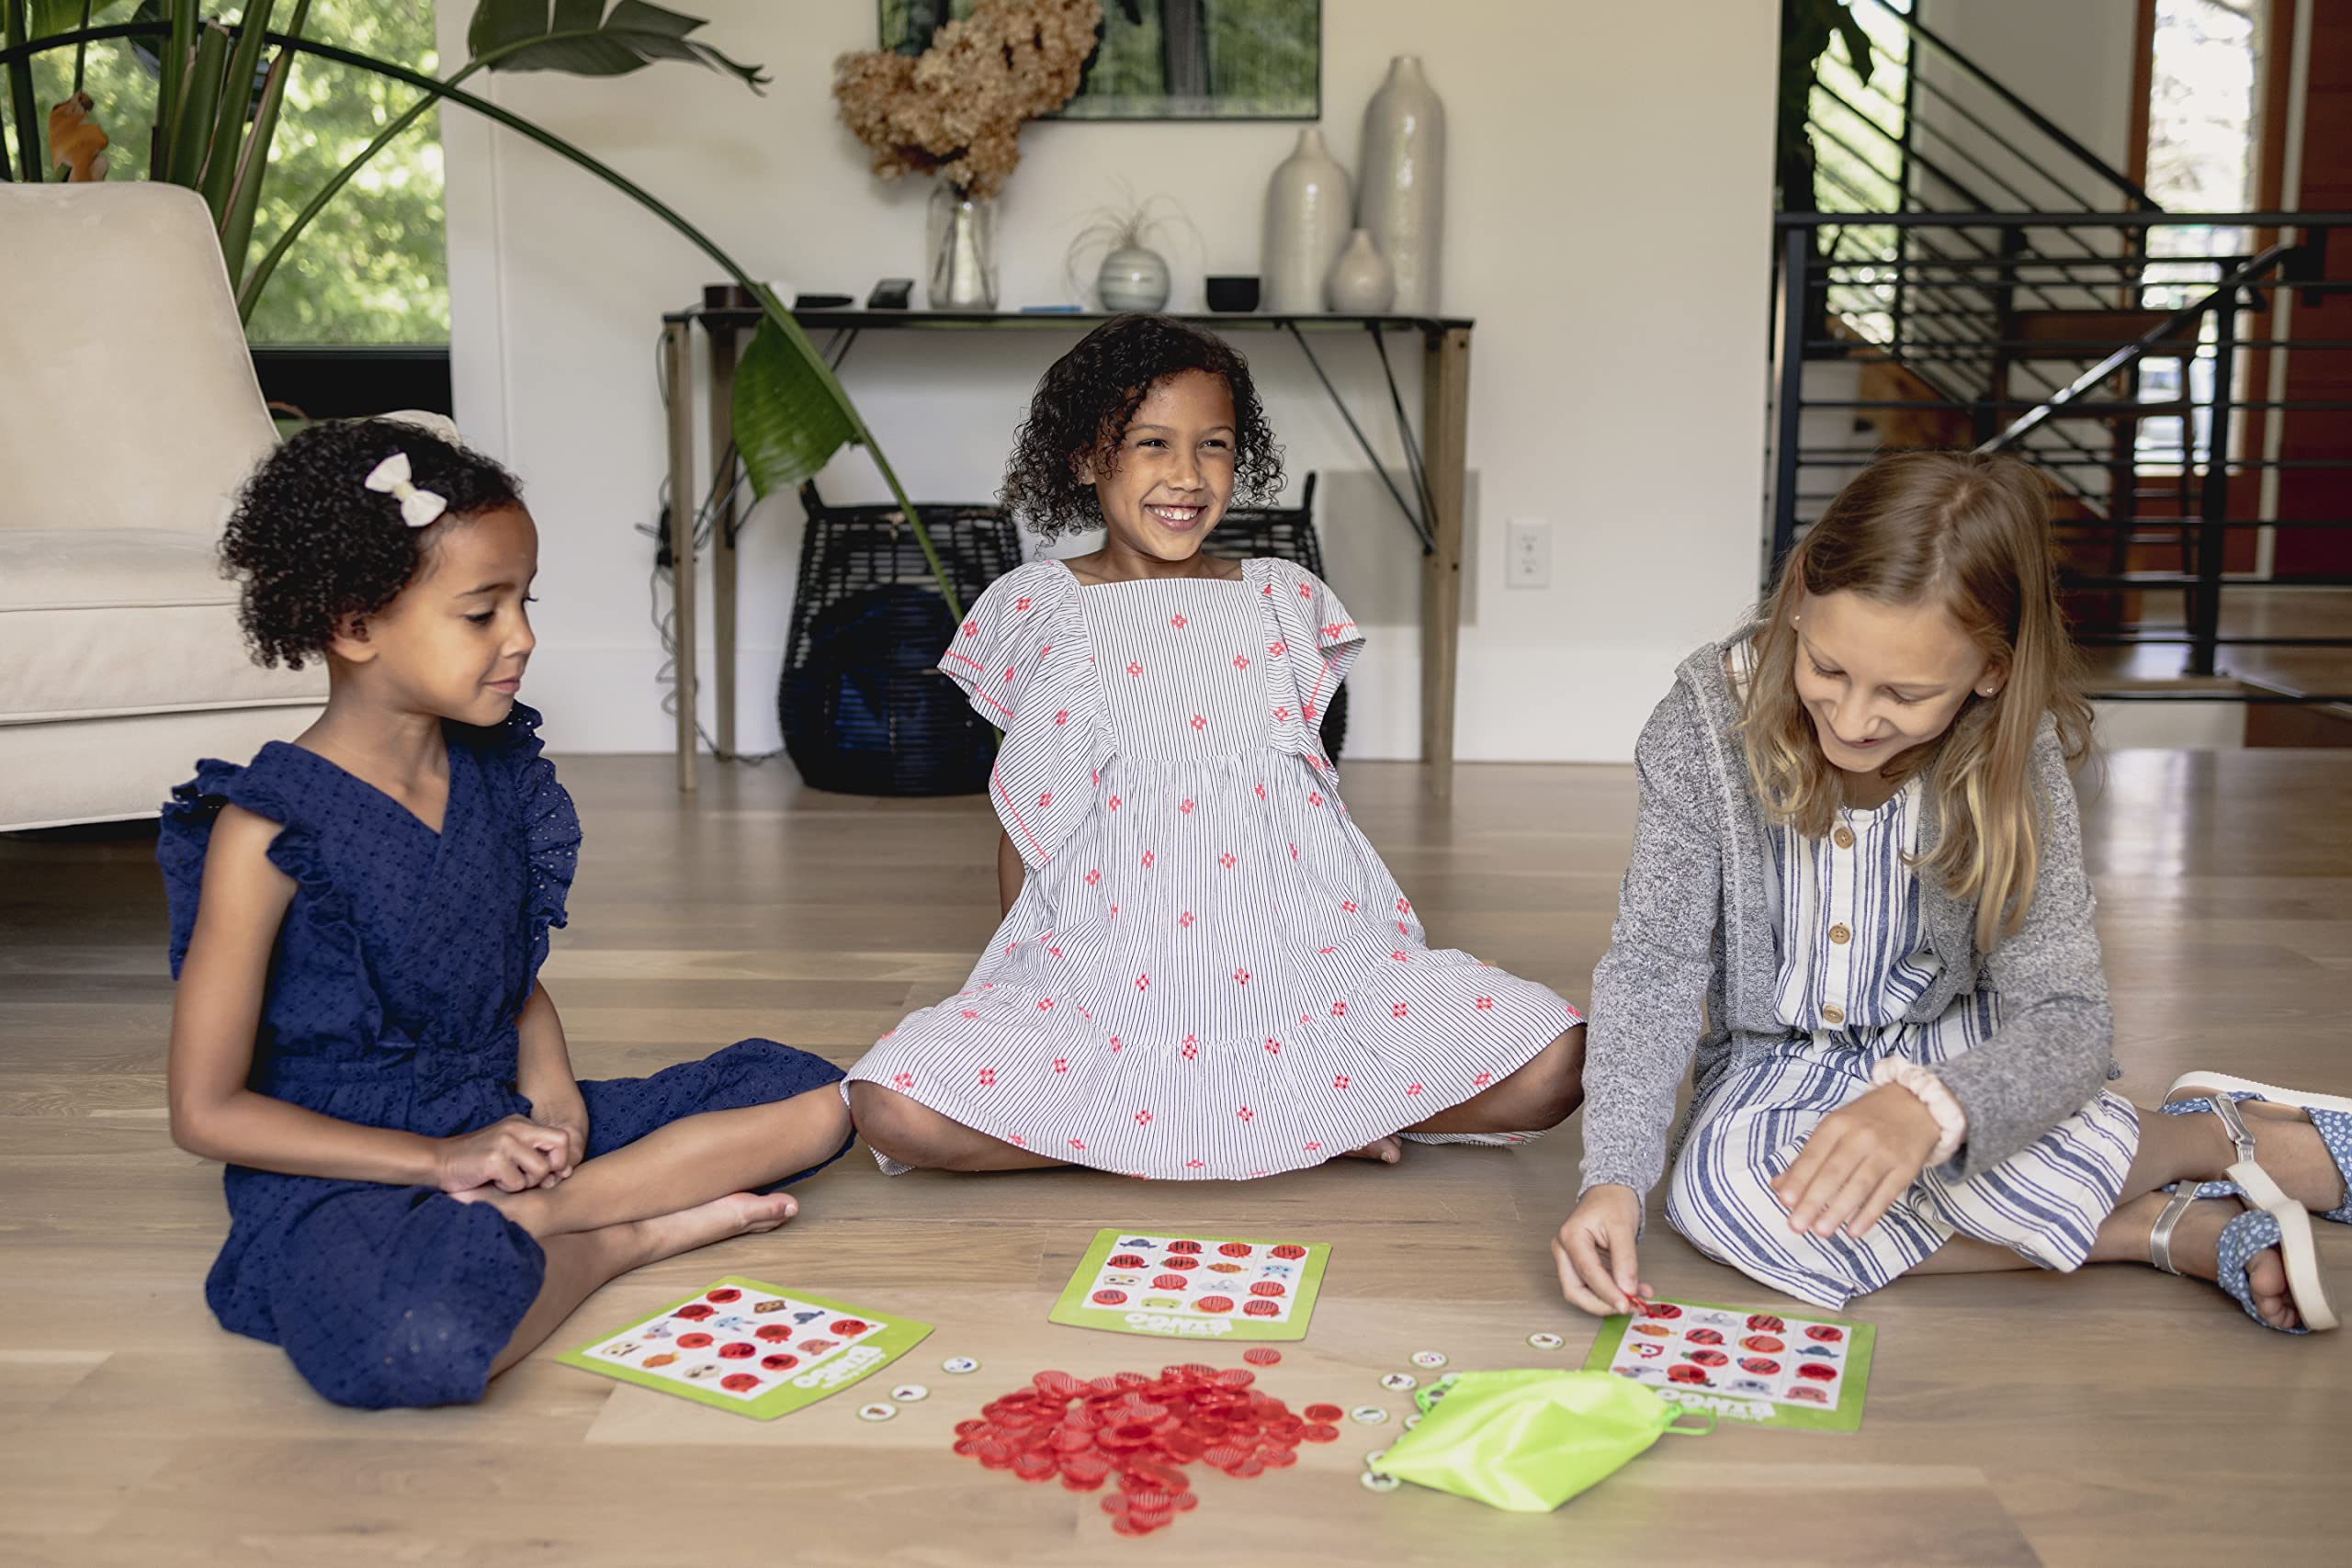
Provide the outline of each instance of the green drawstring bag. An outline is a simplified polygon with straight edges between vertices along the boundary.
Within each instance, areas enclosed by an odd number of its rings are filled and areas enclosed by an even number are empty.
[[[1604,1479],[1653,1445],[1663,1434],[1699,1435],[1713,1429],[1712,1416],[1702,1426],[1678,1427],[1679,1416],[1696,1416],[1629,1379],[1606,1371],[1508,1371],[1460,1374],[1413,1430],[1405,1434],[1377,1460],[1376,1472],[1512,1511],[1546,1512]]]

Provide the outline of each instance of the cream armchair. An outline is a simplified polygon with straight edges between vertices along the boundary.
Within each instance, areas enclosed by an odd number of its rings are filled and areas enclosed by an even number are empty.
[[[0,830],[152,816],[200,755],[243,761],[268,739],[288,738],[310,723],[325,698],[324,671],[266,671],[250,661],[236,619],[236,587],[220,575],[215,547],[237,485],[275,441],[205,206],[193,192],[164,184],[0,185]]]

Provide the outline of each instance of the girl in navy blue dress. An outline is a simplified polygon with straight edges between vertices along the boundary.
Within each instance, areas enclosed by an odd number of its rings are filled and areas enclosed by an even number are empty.
[[[169,1067],[172,1133],[181,1147],[225,1162],[231,1233],[207,1282],[207,1299],[224,1327],[281,1346],[311,1385],[335,1404],[379,1408],[472,1402],[606,1280],[640,1265],[786,1221],[797,1201],[770,1190],[837,1158],[850,1137],[832,1065],[781,1044],[754,1039],[640,1079],[575,1082],[556,1008],[537,976],[574,873],[581,829],[517,690],[534,644],[526,608],[537,566],[537,530],[505,471],[418,425],[379,420],[313,428],[282,445],[250,480],[229,524],[222,557],[243,584],[242,619],[262,663],[324,658],[332,678],[327,708],[296,742],[269,744],[245,767],[208,760],[165,808],[158,853],[170,897],[175,996]]]

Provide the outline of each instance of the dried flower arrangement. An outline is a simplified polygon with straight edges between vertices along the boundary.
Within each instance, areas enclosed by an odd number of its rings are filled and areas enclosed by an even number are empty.
[[[1099,0],[978,0],[969,17],[941,27],[927,52],[914,59],[882,50],[847,54],[836,61],[833,91],[844,124],[873,152],[873,173],[892,180],[909,173],[937,173],[970,195],[994,196],[1018,164],[1017,132],[1025,121],[1060,107],[1076,94],[1097,43],[1102,15]]]

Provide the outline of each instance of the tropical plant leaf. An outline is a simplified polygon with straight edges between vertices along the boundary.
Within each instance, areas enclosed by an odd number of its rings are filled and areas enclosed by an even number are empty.
[[[820,472],[842,447],[858,440],[860,430],[834,393],[820,362],[798,352],[774,321],[762,321],[738,363],[733,395],[732,434],[758,497],[793,489]]]
[[[44,177],[43,130],[33,85],[28,60],[18,60],[7,68],[9,97],[17,141],[17,175],[25,181],[39,182]],[[11,47],[28,40],[28,17],[24,0],[0,0],[0,10],[5,10],[5,28],[0,28],[0,35]]]
[[[233,184],[220,224],[221,245],[232,286],[241,284],[245,276],[260,193],[268,170],[275,130],[295,57],[293,49],[281,49],[270,63],[261,101],[238,163]],[[312,0],[298,0],[285,32],[297,40],[302,36]]]
[[[253,82],[257,73],[266,73],[261,62],[274,0],[249,0],[243,10],[232,51],[223,73],[223,85],[210,134],[210,142],[199,187],[219,229],[225,223],[230,197],[243,150],[247,119],[253,105],[241,85]]]
[[[763,67],[738,62],[709,45],[691,41],[687,35],[704,26],[705,21],[638,0],[619,0],[605,14],[602,0],[481,0],[468,31],[470,54],[502,71],[554,71],[586,76],[626,74],[664,59],[690,62],[732,74],[757,90],[769,80]]]
[[[194,189],[198,186],[211,146],[211,131],[227,66],[231,35],[215,23],[199,23],[195,57],[187,67],[181,101],[171,133],[171,159],[165,176],[170,183]]]

